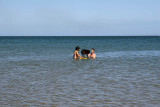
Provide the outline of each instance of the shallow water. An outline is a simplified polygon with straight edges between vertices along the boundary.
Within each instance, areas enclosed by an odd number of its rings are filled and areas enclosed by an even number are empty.
[[[141,107],[160,106],[160,65],[160,37],[14,37],[0,37],[0,101],[0,105],[3,107],[14,106],[56,106],[60,107],[67,106],[87,106],[91,107],[96,106],[143,106]],[[97,57],[95,60],[91,59],[85,60],[73,60],[72,57],[74,49],[77,44],[82,48],[90,49],[94,46]]]

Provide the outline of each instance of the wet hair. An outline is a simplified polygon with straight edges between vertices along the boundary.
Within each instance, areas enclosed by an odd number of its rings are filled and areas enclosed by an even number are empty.
[[[95,51],[95,49],[94,48],[90,49]]]
[[[76,46],[75,49],[76,50],[80,49],[80,47],[78,46]]]

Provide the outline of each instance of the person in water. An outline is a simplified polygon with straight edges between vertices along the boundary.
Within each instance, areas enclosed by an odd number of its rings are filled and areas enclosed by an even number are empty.
[[[95,59],[96,58],[96,54],[93,52],[95,51],[93,47],[91,50],[91,54],[89,54],[89,57]]]
[[[76,46],[73,57],[75,59],[84,58],[80,56],[78,52],[80,48],[79,46]]]

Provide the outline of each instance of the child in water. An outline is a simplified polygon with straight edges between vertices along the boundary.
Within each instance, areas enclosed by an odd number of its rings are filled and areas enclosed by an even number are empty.
[[[79,47],[78,45],[75,49],[73,57],[75,59],[84,58],[80,56],[78,52],[80,48]]]

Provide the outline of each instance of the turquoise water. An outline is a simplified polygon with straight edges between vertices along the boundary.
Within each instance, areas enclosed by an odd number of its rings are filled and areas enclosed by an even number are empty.
[[[9,106],[59,106],[57,107],[66,106],[90,106],[88,107],[98,106],[156,106],[160,105],[160,60],[160,37],[151,37],[146,36],[142,37],[0,37],[0,105],[8,107]],[[88,49],[95,48],[95,52],[97,56],[96,60],[91,59],[87,60],[74,60],[72,59],[75,46],[79,45],[81,49]]]

